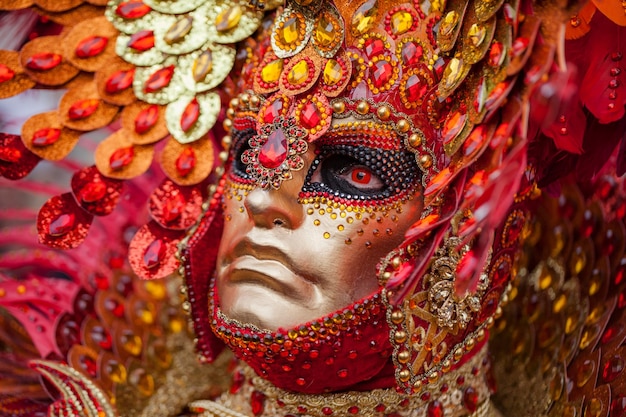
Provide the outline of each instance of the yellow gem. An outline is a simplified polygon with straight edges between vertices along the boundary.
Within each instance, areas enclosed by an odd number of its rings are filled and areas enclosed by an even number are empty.
[[[410,30],[413,24],[413,16],[409,12],[401,10],[393,14],[391,18],[391,28],[394,35],[401,35]]]
[[[450,88],[454,86],[459,79],[462,73],[462,61],[457,58],[452,58],[444,71],[443,77],[444,79],[444,84],[446,88]]]
[[[242,16],[243,12],[239,5],[235,5],[226,9],[225,9],[217,16],[215,24],[218,32],[224,32],[232,29],[237,26]]]
[[[283,41],[286,45],[290,45],[297,41],[299,37],[300,22],[297,17],[293,16],[287,20],[284,24],[283,28],[279,32],[281,36]]]
[[[212,55],[211,51],[207,49],[197,58],[194,61],[192,69],[192,73],[195,81],[198,82],[202,82],[211,71],[212,69]]]
[[[324,83],[330,86],[337,84],[341,80],[342,76],[342,69],[339,63],[335,59],[330,59],[326,63],[323,74]]]
[[[367,32],[375,26],[378,9],[377,0],[368,0],[358,8],[352,18],[351,26],[352,28],[352,32],[355,36],[359,36]]]
[[[468,32],[468,36],[470,40],[475,47],[479,47],[484,40],[486,35],[486,31],[485,27],[482,27],[475,23],[470,27]]]
[[[458,23],[459,17],[458,13],[455,11],[449,11],[442,20],[440,25],[439,32],[441,36],[450,36]]]
[[[126,368],[121,364],[114,360],[111,360],[107,362],[105,369],[111,381],[117,384],[126,382],[127,374]]]
[[[131,384],[136,387],[140,394],[147,397],[153,394],[155,386],[154,378],[143,369],[139,368],[133,371],[130,375],[128,379]]]
[[[335,39],[336,34],[334,26],[331,20],[328,18],[326,13],[323,13],[317,21],[316,29],[314,34],[317,44],[324,47],[327,47],[331,45]]]
[[[270,62],[262,69],[261,74],[261,79],[266,83],[273,83],[277,82],[279,78],[283,68],[283,59],[277,59]]]
[[[170,45],[180,41],[191,31],[193,22],[193,18],[191,16],[187,16],[181,18],[170,27],[164,36],[165,42]]]
[[[302,60],[295,65],[293,67],[289,73],[287,78],[290,84],[294,85],[298,85],[304,83],[308,79],[309,69],[308,64],[306,60]]]
[[[143,345],[141,338],[131,332],[129,332],[122,335],[122,345],[127,352],[134,356],[138,356],[141,354]]]

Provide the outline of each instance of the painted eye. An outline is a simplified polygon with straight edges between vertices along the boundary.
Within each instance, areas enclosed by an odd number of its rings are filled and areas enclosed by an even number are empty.
[[[372,173],[367,169],[363,167],[357,167],[352,170],[351,178],[354,183],[365,185],[369,185],[372,180]]]
[[[372,169],[353,158],[344,155],[336,154],[332,154],[323,159],[320,165],[312,177],[312,182],[322,183],[330,189],[347,195],[360,196],[369,196],[378,195],[386,189],[386,183]]]

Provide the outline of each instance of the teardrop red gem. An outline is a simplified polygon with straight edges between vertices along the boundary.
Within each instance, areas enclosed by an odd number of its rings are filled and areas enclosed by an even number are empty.
[[[284,106],[284,100],[281,98],[276,98],[270,105],[266,107],[265,112],[262,120],[266,123],[272,123],[275,118],[279,116]]]
[[[423,55],[423,47],[415,42],[409,41],[404,44],[402,48],[402,53],[401,53],[403,61],[405,65],[413,65],[419,63]]]
[[[15,72],[5,65],[0,63],[0,84],[6,82],[10,80],[15,76]]]
[[[76,56],[80,58],[85,58],[94,57],[102,53],[106,47],[108,43],[109,39],[105,37],[99,36],[89,36],[81,41],[76,48],[75,51]]]
[[[616,379],[622,372],[625,367],[625,361],[621,356],[617,355],[613,355],[603,366],[602,375],[604,382],[609,383]]]
[[[465,390],[463,399],[464,403],[465,406],[470,413],[474,413],[476,411],[478,404],[478,394],[474,388],[470,387],[469,387]]]
[[[127,46],[137,51],[142,52],[151,49],[154,45],[155,39],[153,31],[149,30],[142,30],[132,35]]]
[[[427,416],[430,417],[443,417],[444,413],[443,404],[436,400],[428,404],[427,411]]]
[[[318,126],[322,119],[319,111],[316,104],[312,102],[307,102],[302,110],[300,119],[302,126],[307,129],[311,129]]]
[[[164,242],[160,239],[156,239],[147,247],[143,257],[143,262],[147,269],[151,269],[157,267],[161,262],[165,256],[166,252],[166,246]]]
[[[489,54],[488,63],[492,66],[498,66],[501,64],[504,50],[504,45],[500,42],[497,41],[492,44]]]
[[[135,72],[135,68],[128,70],[121,70],[117,71],[110,76],[106,82],[105,89],[108,94],[115,94],[124,90],[128,88],[132,85]]]
[[[177,171],[180,176],[184,177],[188,175],[195,168],[197,161],[196,155],[194,149],[190,147],[187,147],[181,152],[179,156],[176,160],[175,165]]]
[[[89,183],[82,188],[80,192],[80,198],[83,202],[88,203],[92,203],[97,201],[101,199],[105,196],[107,191],[107,187],[105,183],[99,181]]]
[[[170,82],[174,74],[175,66],[171,65],[163,68],[154,72],[148,79],[145,84],[144,89],[144,93],[152,93],[162,89],[167,86]]]
[[[140,0],[131,0],[120,3],[116,9],[116,14],[121,17],[125,19],[136,19],[144,16],[151,11],[150,7],[145,4]]]
[[[115,151],[111,156],[109,160],[109,165],[112,170],[119,170],[125,167],[131,163],[133,159],[134,155],[134,150],[132,146],[120,148]]]
[[[387,60],[381,60],[374,63],[373,69],[372,78],[373,83],[376,88],[380,88],[387,84],[390,81],[393,74],[393,67]]]
[[[41,71],[46,71],[52,69],[61,64],[62,60],[62,56],[54,53],[42,52],[33,55],[27,59],[26,63],[26,67],[32,70]]]
[[[425,83],[422,83],[420,79],[417,75],[412,75],[407,79],[406,86],[406,91],[407,99],[411,102],[416,102],[422,99],[425,95],[429,86]]]
[[[186,132],[192,128],[198,120],[200,113],[200,106],[198,102],[197,98],[194,97],[192,101],[188,104],[182,114],[180,124],[183,131]]]
[[[263,413],[266,397],[261,391],[254,390],[251,395],[250,400],[252,411],[255,416],[257,416]]]
[[[71,231],[74,225],[75,220],[75,216],[72,212],[67,214],[62,214],[57,217],[50,223],[48,231],[50,235],[55,236],[61,236]]]
[[[151,106],[139,112],[135,119],[135,129],[136,133],[141,134],[145,133],[149,130],[155,125],[158,120],[159,113],[159,109],[157,105],[151,105]]]
[[[166,200],[164,204],[162,213],[163,219],[166,223],[170,223],[174,221],[180,217],[185,207],[186,203],[185,199],[181,192],[173,195]]]
[[[377,38],[371,38],[366,41],[364,45],[364,50],[366,54],[370,59],[377,55],[382,54],[385,50],[385,46],[382,40]]]
[[[98,109],[100,102],[98,99],[84,99],[76,102],[71,106],[68,112],[68,115],[71,120],[81,120],[86,118],[90,116]]]
[[[279,128],[270,134],[267,140],[260,149],[259,156],[259,161],[265,168],[272,169],[279,167],[285,160],[287,156],[287,139],[283,130]]]
[[[59,137],[60,139],[61,130],[56,128],[44,128],[35,132],[32,138],[32,144],[35,146],[39,146],[41,147],[48,146],[58,141]]]

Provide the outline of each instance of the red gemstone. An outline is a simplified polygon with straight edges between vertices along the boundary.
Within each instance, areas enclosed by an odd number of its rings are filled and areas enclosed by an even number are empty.
[[[285,160],[288,154],[287,139],[283,130],[279,128],[272,132],[259,152],[259,161],[265,168],[272,169],[279,167]]]
[[[154,72],[148,79],[145,84],[144,89],[144,93],[152,93],[157,91],[167,86],[170,82],[174,74],[175,66],[171,65],[172,66],[165,67]]]
[[[135,129],[136,133],[141,134],[145,133],[149,130],[155,125],[158,120],[159,114],[159,107],[156,105],[151,105],[151,106],[139,112],[135,119]]]
[[[119,303],[116,299],[112,298],[107,298],[104,303],[104,305],[105,309],[109,311],[116,316],[120,318],[124,316],[125,309],[123,304]]]
[[[162,213],[163,220],[167,223],[170,223],[174,221],[179,218],[182,214],[186,205],[185,199],[182,193],[178,193],[168,198],[164,203]]]
[[[610,416],[613,417],[626,417],[626,397],[620,395],[612,401],[611,405]]]
[[[4,147],[0,147],[0,160],[5,162],[14,163],[18,161],[22,156],[22,152],[18,149],[2,146]]]
[[[42,71],[46,71],[51,69],[61,64],[62,60],[62,56],[58,54],[53,53],[41,52],[33,55],[27,59],[26,63],[26,67],[32,70]]]
[[[187,176],[196,166],[197,160],[195,152],[192,147],[186,147],[181,153],[177,159],[175,163],[176,169],[179,175],[183,177]]]
[[[526,50],[529,44],[529,39],[527,38],[521,37],[516,39],[511,47],[511,51],[512,57],[517,57],[523,54]]]
[[[454,139],[456,138],[461,131],[465,126],[467,115],[460,112],[456,112],[448,118],[444,125],[442,133],[443,139],[444,144],[450,143]]]
[[[416,43],[411,41],[404,44],[401,53],[403,61],[405,65],[413,65],[419,63],[423,55],[423,47]]]
[[[427,416],[430,417],[443,417],[444,415],[444,411],[442,403],[436,400],[428,404],[427,411]]]
[[[110,335],[107,330],[103,327],[98,325],[99,326],[94,326],[91,330],[91,337],[98,345],[104,349],[109,350],[112,348],[112,339]]]
[[[270,105],[266,107],[263,119],[264,123],[270,123],[274,121],[274,119],[280,115],[285,103],[282,98],[278,98],[273,101]]]
[[[93,377],[96,377],[97,371],[97,366],[95,361],[90,357],[85,355],[81,355],[79,358],[79,362],[81,366],[87,373]]]
[[[156,239],[145,250],[143,258],[143,262],[146,268],[151,269],[158,266],[161,263],[165,256],[167,247],[164,242],[160,239]]]
[[[469,387],[465,389],[463,400],[465,406],[470,413],[474,413],[476,411],[478,404],[478,394],[474,388],[470,387]]]
[[[130,87],[132,84],[135,72],[135,68],[128,70],[121,70],[117,71],[110,76],[106,82],[105,89],[108,94],[114,94],[122,91]]]
[[[501,42],[495,41],[492,45],[489,54],[488,63],[492,66],[497,66],[501,65],[503,60],[504,54],[504,47]]]
[[[83,202],[88,203],[92,203],[97,201],[101,199],[106,195],[107,189],[106,184],[100,181],[95,182],[91,182],[87,184],[80,190],[79,197]]]
[[[133,159],[134,155],[134,148],[131,146],[127,146],[129,147],[120,148],[115,151],[111,156],[109,160],[109,165],[112,170],[119,170],[125,167],[131,163]]]
[[[154,32],[150,30],[143,30],[136,33],[131,36],[127,46],[138,51],[142,52],[152,48],[154,45],[155,40],[154,36]]]
[[[180,124],[183,131],[186,132],[192,128],[198,120],[200,113],[200,106],[198,102],[197,98],[194,97],[192,101],[187,105],[182,114]]]
[[[107,45],[109,40],[108,38],[100,36],[89,36],[81,41],[76,48],[75,51],[76,56],[80,58],[85,58],[94,57],[98,55],[103,52]]]
[[[322,411],[323,414],[328,416],[333,414],[333,411],[331,407],[323,407],[321,411]]]
[[[370,38],[365,42],[364,46],[364,50],[368,58],[372,59],[374,56],[382,54],[385,50],[384,42],[380,39],[376,38]]]
[[[266,397],[261,391],[254,390],[251,395],[250,402],[253,414],[257,416],[263,413]]]
[[[67,214],[62,214],[57,217],[50,223],[48,231],[49,235],[54,236],[61,236],[66,234],[71,231],[74,226],[75,220],[75,216],[72,212]]]
[[[116,9],[116,14],[121,17],[125,19],[136,19],[144,16],[151,11],[150,7],[144,4],[142,0],[131,0],[120,3]]]
[[[355,415],[359,413],[359,408],[356,406],[352,406],[348,408],[348,412]]]
[[[417,75],[413,75],[408,78],[406,85],[406,94],[409,101],[414,103],[420,101],[424,97],[428,90],[428,86],[426,83],[422,83],[420,79]]]
[[[0,64],[0,84],[10,80],[14,77],[15,73],[14,71],[4,64]]]
[[[245,377],[243,371],[239,371],[234,374],[232,384],[229,390],[230,394],[236,394],[240,390],[243,385],[245,381]]]
[[[32,144],[35,146],[45,147],[54,143],[60,138],[61,130],[54,128],[44,128],[35,132],[32,138]]]
[[[617,355],[613,355],[605,364],[602,371],[602,375],[604,382],[609,383],[613,381],[621,374],[624,369],[625,364],[624,360],[621,356]]]
[[[511,265],[508,259],[502,257],[502,260],[498,263],[496,268],[493,274],[493,285],[498,286],[502,284],[507,281],[510,275]]]
[[[319,110],[316,104],[309,101],[305,105],[301,113],[300,120],[303,127],[310,129],[314,128],[318,126],[322,120]]]
[[[374,63],[373,69],[372,78],[373,83],[376,88],[380,88],[384,86],[391,80],[393,73],[393,67],[387,60],[381,60]]]
[[[506,3],[503,7],[503,11],[505,19],[509,25],[513,24],[516,18],[517,14],[516,10],[510,4]]]
[[[68,112],[68,115],[71,120],[81,120],[86,118],[92,115],[98,109],[100,102],[98,99],[84,99],[76,102],[71,106]]]

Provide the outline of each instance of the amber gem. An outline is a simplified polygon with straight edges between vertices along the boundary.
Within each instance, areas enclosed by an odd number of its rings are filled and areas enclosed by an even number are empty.
[[[131,0],[129,1],[124,1],[118,5],[115,11],[117,15],[125,19],[136,19],[140,18],[144,16],[151,11],[150,7],[144,4],[142,0]]]
[[[134,157],[134,148],[131,146],[127,146],[129,147],[119,148],[113,153],[109,159],[109,165],[112,170],[119,170],[129,165],[132,161]]]
[[[192,69],[192,73],[195,81],[200,82],[204,81],[207,75],[211,72],[213,63],[211,50],[206,49],[198,58],[197,57],[194,61]]]
[[[197,162],[197,158],[194,149],[191,147],[186,147],[180,154],[176,160],[175,165],[177,172],[180,176],[184,177],[191,173],[195,167]]]
[[[151,269],[158,266],[162,261],[165,256],[167,247],[164,242],[160,239],[156,239],[145,250],[143,258],[143,262],[146,268]]]
[[[391,17],[391,30],[394,35],[400,35],[405,33],[410,30],[413,25],[413,16],[408,11],[401,10],[394,13]]]
[[[128,88],[132,85],[134,77],[135,72],[134,68],[127,70],[120,70],[113,73],[107,80],[105,86],[105,91],[109,94],[115,94],[120,92]]]
[[[328,18],[326,13],[323,13],[317,20],[316,28],[314,33],[314,37],[318,45],[325,47],[332,45],[335,40],[336,36],[334,25],[332,20]]]
[[[92,182],[85,185],[80,191],[79,196],[82,201],[86,203],[92,203],[97,201],[101,199],[106,195],[107,189],[106,184],[100,181]]]
[[[175,67],[174,65],[170,65],[154,72],[148,79],[145,83],[144,88],[144,93],[153,93],[167,86],[171,81],[174,74]]]
[[[190,130],[194,126],[198,119],[200,114],[200,106],[198,102],[197,98],[194,97],[190,103],[186,106],[181,116],[180,125],[183,131],[186,132]]]
[[[475,47],[479,47],[485,39],[486,35],[486,28],[476,23],[474,23],[470,28],[468,32],[468,37],[471,42]]]
[[[359,36],[364,34],[375,26],[378,9],[377,0],[368,0],[358,8],[352,18],[351,25],[352,31],[355,36]]]
[[[48,233],[52,236],[61,236],[66,234],[71,231],[74,226],[75,220],[75,215],[72,213],[68,213],[66,214],[61,214],[51,221],[48,229]]]
[[[342,77],[342,67],[337,61],[333,59],[329,59],[326,64],[324,70],[323,75],[323,79],[325,84],[331,86],[336,84],[341,81]]]
[[[159,107],[156,105],[151,105],[151,106],[139,112],[135,119],[135,132],[139,134],[143,134],[149,130],[155,125],[158,120],[159,112]]]
[[[272,61],[265,65],[261,71],[261,78],[263,82],[270,84],[277,82],[281,74],[283,67],[283,59],[277,59]]]
[[[0,63],[0,84],[6,82],[10,80],[15,76],[15,72],[5,65]]]
[[[295,64],[289,72],[287,77],[290,84],[294,85],[298,85],[303,83],[307,81],[309,73],[309,65],[306,60],[302,60],[296,64]]]
[[[56,67],[61,64],[62,60],[62,56],[58,54],[53,53],[41,52],[33,55],[27,59],[26,63],[26,67],[32,70],[41,71],[46,71]]]
[[[81,41],[77,46],[75,50],[76,56],[80,58],[87,58],[94,57],[102,53],[106,47],[108,43],[109,39],[105,37],[99,36],[89,36]]]
[[[318,126],[322,120],[322,117],[316,104],[312,102],[307,102],[301,112],[300,120],[302,124],[306,129],[310,129],[314,128]]]
[[[287,139],[283,130],[279,128],[270,134],[265,144],[261,148],[259,154],[259,161],[265,168],[272,169],[278,168],[286,159],[288,151],[288,146]]]
[[[391,80],[393,73],[393,67],[387,60],[381,60],[374,63],[373,68],[372,79],[373,83],[376,88],[380,88],[384,86]]]
[[[68,117],[72,120],[81,120],[86,118],[90,116],[97,111],[97,110],[101,102],[97,99],[84,99],[76,102],[71,106],[68,112]]]
[[[295,15],[286,20],[282,28],[279,32],[281,39],[286,45],[290,45],[296,42],[299,38],[300,26],[301,25],[300,21]]]
[[[164,37],[165,42],[170,45],[180,41],[191,31],[193,23],[193,17],[189,16],[184,16],[172,25],[165,34]]]
[[[238,5],[233,6],[225,9],[216,17],[216,28],[218,32],[224,32],[235,28],[238,24],[243,14],[242,8]]]
[[[127,46],[137,51],[142,52],[150,49],[154,47],[155,41],[154,32],[150,30],[142,30],[132,35],[129,40]]]
[[[45,147],[57,142],[60,137],[61,130],[56,128],[44,128],[35,132],[32,138],[32,144],[35,146]]]

